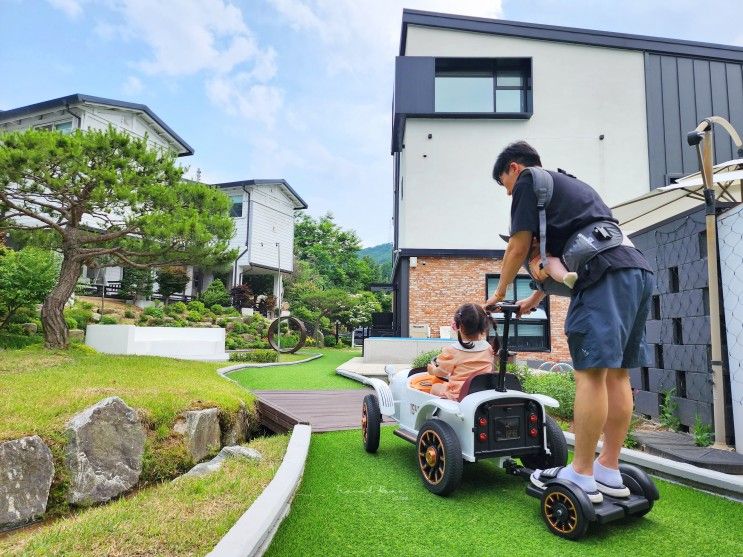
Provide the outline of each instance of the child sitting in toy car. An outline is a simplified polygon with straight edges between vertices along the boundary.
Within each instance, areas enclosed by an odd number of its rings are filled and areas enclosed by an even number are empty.
[[[444,348],[441,354],[428,364],[427,370],[430,375],[448,380],[448,382],[433,382],[430,393],[437,396],[454,400],[458,399],[462,386],[468,377],[478,372],[491,372],[493,368],[493,350],[490,344],[485,340],[489,326],[489,321],[487,315],[482,307],[476,304],[464,304],[457,309],[452,326],[457,332],[458,341]]]

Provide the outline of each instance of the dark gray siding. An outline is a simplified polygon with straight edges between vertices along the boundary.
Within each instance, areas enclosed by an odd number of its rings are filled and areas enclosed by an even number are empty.
[[[652,189],[665,185],[671,177],[687,174],[699,170],[695,152],[686,142],[686,135],[704,118],[715,115],[728,119],[739,132],[743,132],[743,64],[647,53],[645,57],[646,93],[650,179]],[[737,157],[733,142],[724,130],[716,129],[716,142],[715,155],[717,163]]]

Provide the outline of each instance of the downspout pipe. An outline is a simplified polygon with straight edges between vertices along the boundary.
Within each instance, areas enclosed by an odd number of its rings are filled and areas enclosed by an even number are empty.
[[[81,117],[76,114],[70,110],[70,107],[69,102],[65,102],[65,110],[77,120],[77,129],[81,129]]]

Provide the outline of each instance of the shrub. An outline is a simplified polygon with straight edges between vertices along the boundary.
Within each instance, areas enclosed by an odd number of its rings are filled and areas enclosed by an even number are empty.
[[[336,345],[336,341],[335,337],[331,335],[328,335],[324,337],[324,346],[327,347],[335,347]]]
[[[559,408],[550,409],[550,413],[570,421],[573,417],[575,393],[575,385],[572,373],[560,373],[548,372],[541,374],[532,374],[527,377],[523,384],[524,391],[528,393],[535,393],[544,394],[557,400],[560,404]]]
[[[411,368],[417,368],[424,367],[436,357],[441,353],[441,349],[437,349],[429,351],[419,354],[411,363]]]
[[[210,307],[211,312],[215,314],[216,315],[221,315],[225,313],[225,309],[222,305],[218,304],[215,304]]]
[[[659,422],[665,427],[674,431],[678,431],[680,428],[680,420],[678,416],[678,403],[672,399],[676,389],[670,389],[672,390],[665,391],[662,396],[662,402],[660,406]]]
[[[243,323],[241,322],[235,322],[234,327],[232,332],[236,334],[245,334],[249,333],[249,327]]]
[[[215,279],[210,284],[206,290],[201,294],[200,298],[205,306],[210,307],[216,304],[223,306],[229,305],[230,301],[229,294],[221,280]]]
[[[84,330],[89,322],[92,320],[92,313],[91,309],[93,305],[83,302],[65,310],[64,313],[65,318],[72,318],[76,323],[76,328]]]
[[[245,284],[234,286],[230,292],[234,307],[241,308],[251,306],[253,301],[253,292],[250,286]]]
[[[187,305],[187,310],[192,311],[193,311],[200,313],[204,313],[206,310],[206,306],[201,301],[196,300],[189,302]]]
[[[127,309],[124,313],[124,317],[128,319],[133,319],[135,316],[135,314],[133,310]]]
[[[174,303],[170,304],[169,308],[170,312],[180,314],[186,313],[187,307],[185,303],[181,301],[179,301]]]
[[[263,340],[259,340],[257,339],[247,343],[247,348],[254,349],[267,349],[271,346],[270,345],[267,341]]]
[[[347,346],[343,340],[344,339],[339,339],[338,343],[336,344],[336,348],[346,348]],[[295,345],[298,341],[298,337],[294,343]]]
[[[696,446],[707,447],[713,443],[713,431],[710,425],[702,422],[699,414],[696,414],[694,423],[691,429],[691,434],[693,435]]]
[[[238,352],[230,354],[230,361],[237,361],[263,363],[272,363],[278,361],[278,353],[273,350],[255,350],[248,352]]]
[[[248,342],[240,336],[230,333],[226,336],[225,346],[227,350],[234,350],[248,348]]]
[[[10,334],[4,333],[0,335],[0,349],[21,349],[31,345],[41,343],[43,339],[39,336],[33,336]]]
[[[77,327],[77,321],[72,317],[68,315],[65,315],[65,321],[67,329],[76,329]]]
[[[202,317],[201,313],[192,310],[187,312],[186,319],[191,322],[197,322],[201,321]]]
[[[118,324],[118,320],[116,316],[112,315],[103,315],[100,321],[100,324],[105,325],[113,325]]]
[[[143,311],[143,315],[160,319],[164,318],[165,314],[163,308],[154,305],[148,307]]]
[[[222,318],[221,318],[216,321],[216,325],[217,325],[222,328],[225,328],[227,324],[227,323],[226,319]]]

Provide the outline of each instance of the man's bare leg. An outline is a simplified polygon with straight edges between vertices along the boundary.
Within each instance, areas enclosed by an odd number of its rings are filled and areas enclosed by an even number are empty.
[[[619,455],[628,431],[631,420],[633,407],[633,401],[628,369],[609,369],[606,376],[606,389],[609,403],[604,432],[603,446],[598,460],[603,466],[613,469],[618,469]]]
[[[575,449],[572,465],[576,473],[592,477],[596,447],[607,420],[608,409],[607,388],[607,368],[593,368],[585,370],[575,370],[576,393],[574,411]]]

